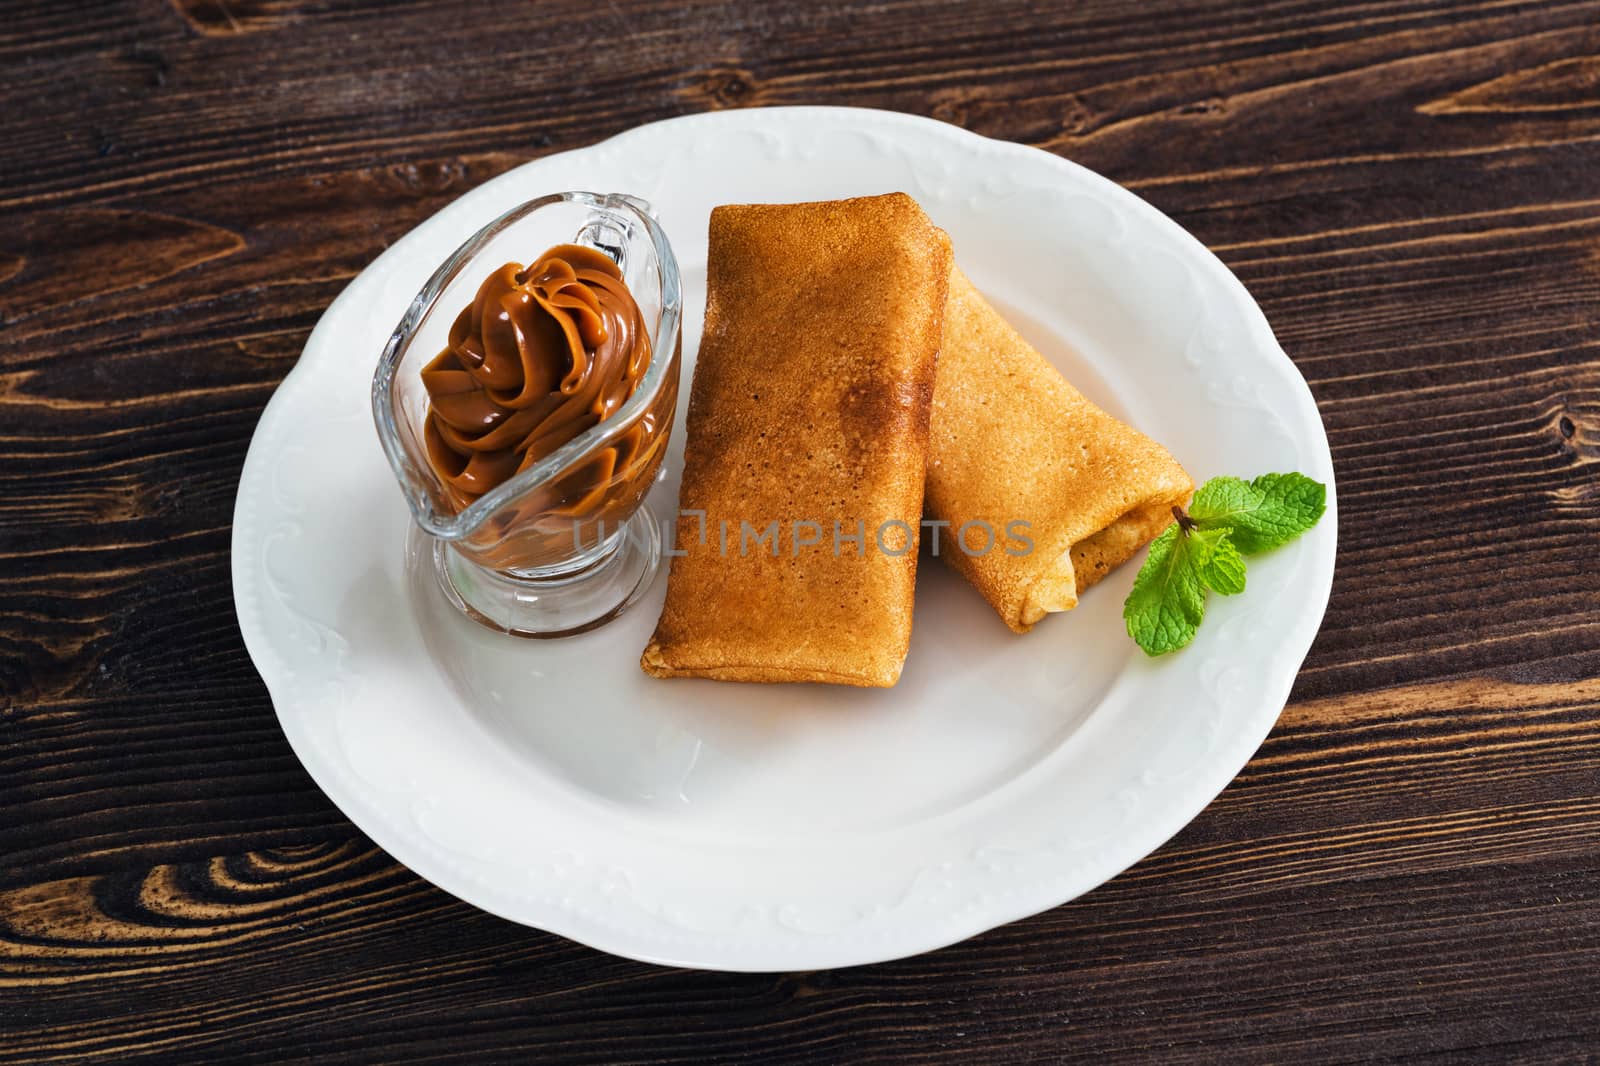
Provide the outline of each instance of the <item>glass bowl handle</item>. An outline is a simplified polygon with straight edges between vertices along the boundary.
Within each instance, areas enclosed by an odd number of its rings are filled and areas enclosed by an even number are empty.
[[[634,229],[633,221],[621,212],[598,210],[592,212],[574,238],[574,243],[587,245],[603,252],[615,261],[622,270],[627,270],[626,255]],[[612,194],[607,200],[625,202],[642,214],[654,218],[654,207],[641,198],[625,194]]]

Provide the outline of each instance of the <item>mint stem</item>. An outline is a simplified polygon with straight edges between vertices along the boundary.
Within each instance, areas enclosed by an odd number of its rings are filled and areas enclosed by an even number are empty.
[[[1183,535],[1187,536],[1198,527],[1198,523],[1188,516],[1181,506],[1173,505],[1171,509]]]

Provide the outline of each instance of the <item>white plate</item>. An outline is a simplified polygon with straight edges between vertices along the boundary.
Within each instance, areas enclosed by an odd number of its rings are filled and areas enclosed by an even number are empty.
[[[1270,731],[1320,623],[1332,580],[1336,531],[1330,450],[1310,392],[1243,287],[1201,244],[1132,193],[1057,157],[920,118],[857,109],[792,108],[711,113],[648,125],[598,145],[528,163],[467,194],[388,249],[330,307],[260,421],[242,476],[234,523],[233,579],[241,629],[293,747],[321,788],[377,843],[428,880],[488,911],[636,959],[724,970],[810,969],[885,960],[938,947],[1075,898],[1142,858],[1182,827],[1229,782]],[[1298,469],[1330,485],[1328,516],[1299,543],[1252,562],[1245,595],[1212,599],[1198,640],[1181,654],[1148,661],[1125,636],[1119,612],[1137,561],[1026,636],[1012,636],[972,590],[937,563],[920,569],[914,637],[901,683],[890,691],[650,680],[636,665],[663,598],[664,577],[634,612],[592,634],[549,643],[500,637],[452,614],[430,586],[415,585],[403,559],[409,519],[369,421],[368,380],[383,343],[430,272],[469,233],[516,202],[567,188],[634,192],[656,204],[685,277],[684,398],[700,334],[708,212],[716,203],[824,199],[905,189],[951,234],[959,263],[1014,323],[1091,398],[1164,442],[1197,478]],[[650,505],[673,512],[681,463],[681,427]]]

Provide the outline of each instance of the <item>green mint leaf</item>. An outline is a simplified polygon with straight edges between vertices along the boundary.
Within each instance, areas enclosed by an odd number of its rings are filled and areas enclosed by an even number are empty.
[[[1312,527],[1326,510],[1326,487],[1300,473],[1264,474],[1248,483],[1233,477],[1214,477],[1196,492],[1188,512],[1201,530],[1228,529],[1234,546],[1245,555],[1254,554],[1281,546]]]
[[[1224,595],[1233,595],[1243,591],[1246,583],[1244,558],[1232,540],[1230,531],[1223,529],[1211,530],[1200,530],[1191,535],[1191,540],[1214,536],[1205,559],[1197,561],[1197,576],[1210,589]]]
[[[1208,556],[1214,551],[1211,544],[1195,545],[1196,536],[1185,536],[1179,524],[1175,523],[1153,541],[1124,606],[1124,618],[1128,633],[1147,654],[1154,656],[1177,650],[1191,642],[1203,617],[1205,589],[1197,571],[1195,556],[1196,548]]]
[[[1311,528],[1319,521],[1326,509],[1326,486],[1300,473],[1266,473],[1253,480],[1251,486],[1263,494],[1262,520],[1257,526],[1270,525],[1279,539],[1253,550],[1259,551],[1278,546],[1297,537]]]
[[[1123,606],[1128,634],[1149,656],[1173,652],[1191,643],[1203,618],[1207,589],[1229,596],[1244,591],[1246,583],[1244,555],[1270,550],[1290,541],[1316,524],[1326,509],[1326,486],[1298,473],[1271,473],[1248,482],[1232,477],[1213,477],[1194,494],[1188,513],[1174,506],[1177,521],[1151,542],[1148,555]]]
[[[1223,476],[1212,478],[1196,491],[1188,508],[1189,516],[1203,527],[1232,524],[1238,515],[1253,513],[1263,505],[1262,492],[1240,478]]]

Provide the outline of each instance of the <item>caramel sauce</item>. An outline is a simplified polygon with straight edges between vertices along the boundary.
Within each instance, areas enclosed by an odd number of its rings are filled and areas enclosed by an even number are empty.
[[[601,251],[577,245],[559,245],[527,267],[509,262],[492,273],[451,325],[448,346],[421,371],[430,400],[424,435],[429,458],[458,511],[615,413],[633,393],[651,363],[651,345],[642,316],[615,263]]]
[[[493,271],[452,323],[446,348],[420,371],[430,401],[422,431],[429,461],[457,512],[619,412],[646,377],[653,355],[648,326],[616,263],[599,250],[571,244],[555,246],[527,267],[510,262]],[[665,451],[678,397],[674,364],[651,403],[633,415],[604,446],[504,503],[456,548],[478,563],[495,569],[520,571],[558,565],[616,532],[648,492]],[[665,354],[676,364],[679,350]]]

